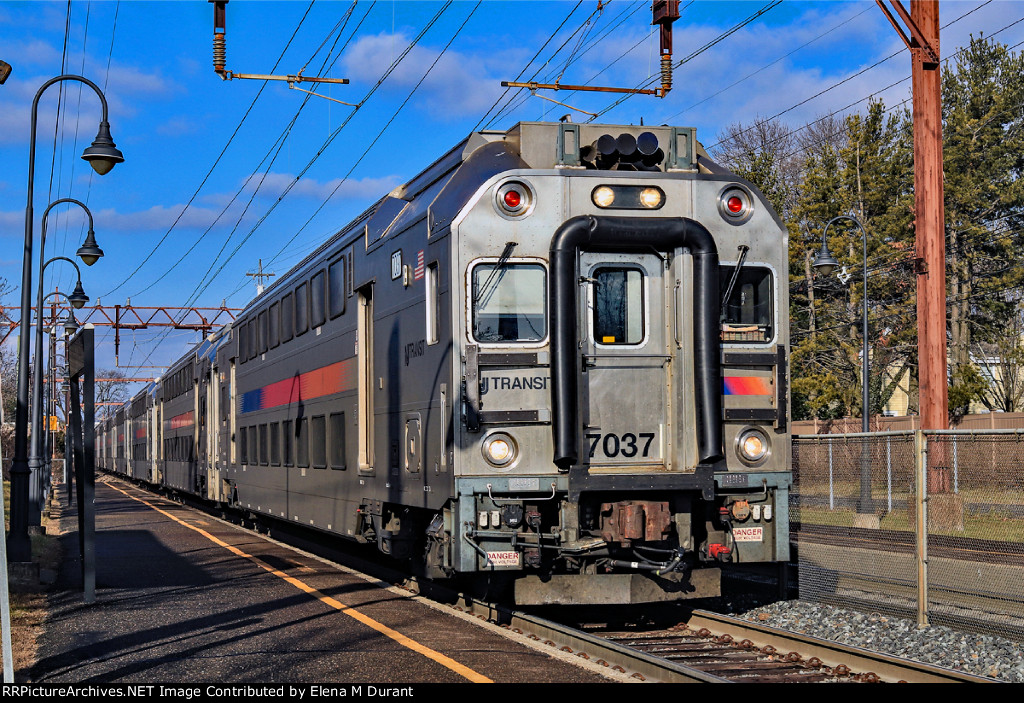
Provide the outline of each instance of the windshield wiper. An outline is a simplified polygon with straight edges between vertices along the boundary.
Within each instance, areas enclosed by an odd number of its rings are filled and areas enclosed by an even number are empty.
[[[727,304],[731,296],[747,254],[749,250],[749,246],[745,245],[739,245],[738,249],[739,253],[739,257],[732,276],[727,288],[722,298],[721,305],[721,320],[725,322]]]
[[[484,293],[488,291],[492,281],[498,273],[504,267],[511,255],[512,251],[518,244],[510,241],[506,243],[502,253],[488,277],[480,287],[478,291],[474,290],[473,302],[475,303],[482,298]]]

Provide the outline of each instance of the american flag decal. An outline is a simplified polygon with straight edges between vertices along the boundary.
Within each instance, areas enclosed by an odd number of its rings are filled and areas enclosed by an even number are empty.
[[[416,266],[414,270],[414,279],[419,280],[423,278],[424,274],[424,251],[420,250],[417,255],[417,262]]]

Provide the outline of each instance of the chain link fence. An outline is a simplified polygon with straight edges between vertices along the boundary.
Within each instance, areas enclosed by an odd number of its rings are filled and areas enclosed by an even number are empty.
[[[1024,431],[913,431],[794,436],[793,456],[794,476],[790,511],[801,598],[895,615],[916,617],[920,624],[947,624],[1024,639],[1024,471],[1020,457],[1024,455]]]

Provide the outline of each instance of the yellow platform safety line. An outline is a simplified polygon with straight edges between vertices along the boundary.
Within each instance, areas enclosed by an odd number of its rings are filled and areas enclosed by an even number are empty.
[[[243,558],[247,559],[266,571],[282,579],[302,591],[314,597],[330,607],[342,612],[400,644],[440,664],[474,683],[494,683],[491,679],[460,663],[412,639],[330,596],[324,594],[300,580],[288,575],[234,546],[227,543],[206,531],[189,523],[145,500],[132,495],[115,485],[107,484],[128,497],[141,503],[174,521],[198,533],[214,543]]]

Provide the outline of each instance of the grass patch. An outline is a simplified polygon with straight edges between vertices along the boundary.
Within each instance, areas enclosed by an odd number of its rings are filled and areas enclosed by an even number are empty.
[[[38,584],[34,588],[10,593],[12,653],[15,673],[15,682],[29,682],[28,674],[37,657],[37,639],[40,634],[47,615],[47,602],[44,585]],[[49,519],[44,512],[41,522],[47,534],[31,535],[32,560],[39,564],[40,569],[56,572],[60,565],[63,555],[57,533],[57,521]],[[4,481],[5,517],[9,528],[10,510],[10,484]]]

